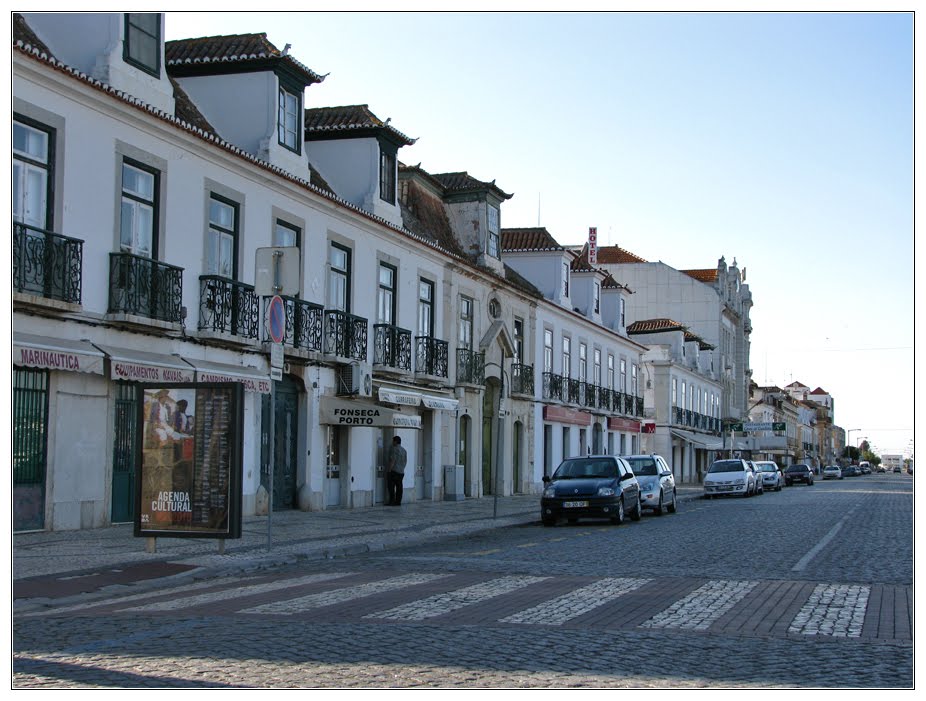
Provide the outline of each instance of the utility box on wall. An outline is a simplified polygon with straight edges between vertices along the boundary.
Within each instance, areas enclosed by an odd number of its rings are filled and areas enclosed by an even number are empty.
[[[444,501],[460,501],[465,499],[464,486],[464,465],[444,465]]]

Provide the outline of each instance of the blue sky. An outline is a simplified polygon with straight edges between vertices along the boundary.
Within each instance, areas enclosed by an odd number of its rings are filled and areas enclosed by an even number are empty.
[[[913,17],[911,13],[278,13],[168,13],[167,39],[263,31],[279,49],[290,42],[293,57],[328,78],[307,90],[307,106],[368,104],[373,112],[418,142],[400,150],[400,159],[435,173],[464,170],[515,195],[502,208],[502,226],[544,226],[563,244],[582,243],[590,226],[598,227],[600,244],[616,244],[649,260],[661,260],[679,269],[714,267],[721,256],[745,269],[754,300],[751,365],[756,383],[785,385],[794,380],[829,391],[835,398],[837,424],[871,440],[879,452],[910,452],[914,424],[913,351]]]

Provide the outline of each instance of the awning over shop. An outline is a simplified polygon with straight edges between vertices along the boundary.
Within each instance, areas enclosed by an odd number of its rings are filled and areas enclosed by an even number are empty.
[[[383,402],[408,406],[419,406],[423,396],[417,392],[381,387],[378,390],[378,399]]]
[[[255,368],[225,364],[198,359],[185,358],[186,362],[193,366],[196,372],[195,381],[201,383],[213,383],[238,382],[244,385],[245,391],[266,394],[271,393],[271,382],[268,375]]]
[[[54,370],[79,372],[102,375],[104,370],[104,354],[87,341],[79,340],[56,339],[38,335],[14,332],[13,341],[13,365]]]
[[[724,449],[723,439],[718,437],[708,436],[697,434],[679,429],[671,429],[672,435],[703,449],[712,450],[720,450]],[[741,445],[737,445],[733,449],[740,450],[749,449]]]
[[[422,403],[427,408],[435,410],[442,410],[453,411],[457,409],[460,401],[454,398],[431,395],[422,395]]]
[[[370,403],[332,397],[321,397],[320,402],[320,424],[343,426],[408,428],[415,429],[421,429],[421,417],[414,414],[405,414],[396,410]]]
[[[422,405],[426,408],[434,410],[446,410],[453,411],[458,407],[459,401],[455,398],[424,394],[408,390],[380,387],[377,393],[378,400],[386,403],[407,406],[418,406]]]
[[[177,355],[158,354],[135,350],[96,344],[96,347],[105,353],[110,360],[110,379],[143,382],[162,382],[167,383],[194,382],[195,376],[194,368]]]

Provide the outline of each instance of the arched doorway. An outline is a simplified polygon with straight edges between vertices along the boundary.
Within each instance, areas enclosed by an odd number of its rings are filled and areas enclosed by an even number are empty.
[[[482,459],[482,495],[490,495],[495,493],[495,482],[498,477],[493,469],[495,465],[495,453],[496,443],[500,438],[496,429],[497,424],[496,420],[501,384],[498,378],[492,377],[487,377],[483,403]]]

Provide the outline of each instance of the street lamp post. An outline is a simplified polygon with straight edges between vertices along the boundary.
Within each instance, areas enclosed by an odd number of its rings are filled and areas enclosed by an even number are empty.
[[[848,452],[848,447],[852,446],[851,441],[851,433],[854,432],[860,431],[863,429],[850,429],[847,431],[846,452],[846,456],[850,461],[851,465],[851,458]]]

